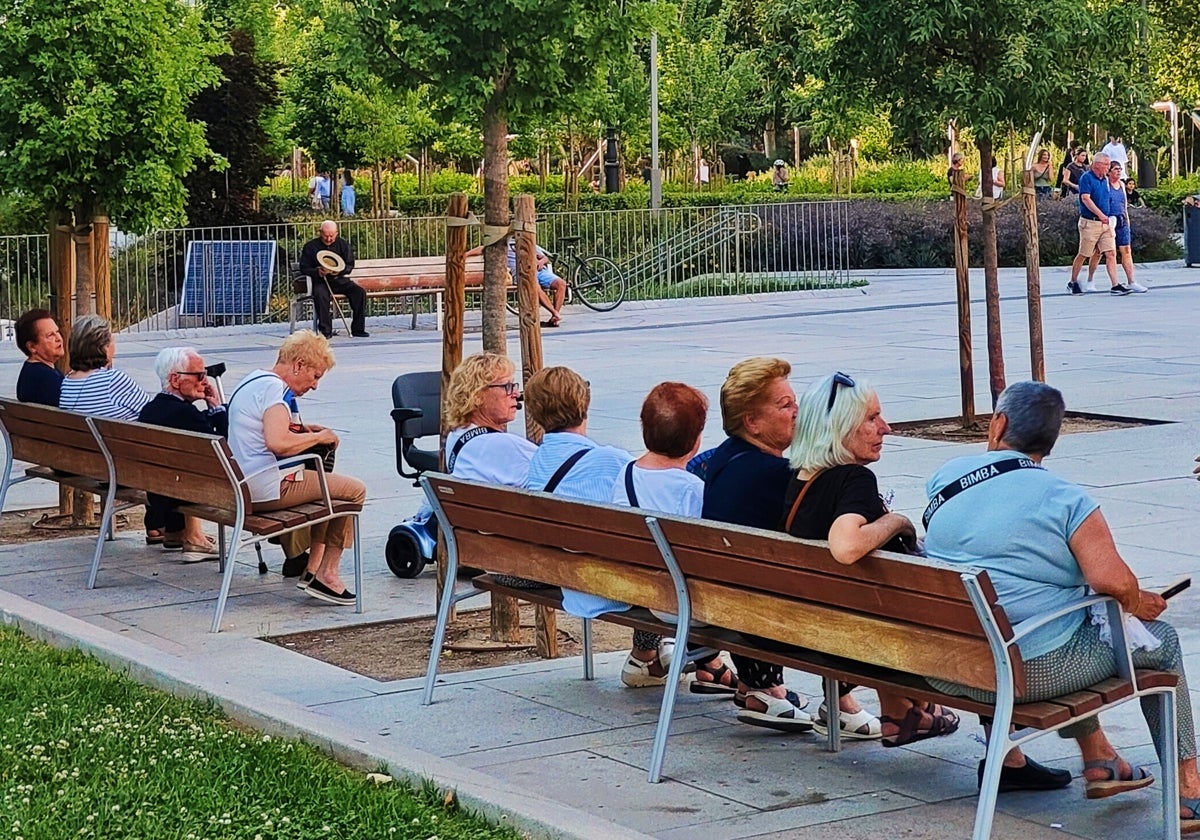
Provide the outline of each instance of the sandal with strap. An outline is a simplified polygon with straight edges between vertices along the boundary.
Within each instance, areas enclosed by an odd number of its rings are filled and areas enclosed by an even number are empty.
[[[886,748],[893,748],[932,738],[947,736],[957,731],[960,721],[956,714],[935,704],[924,707],[912,706],[902,719],[898,720],[889,716],[880,716],[881,724],[890,724],[898,727],[898,732],[893,736],[883,736],[880,743]],[[931,718],[928,728],[922,729],[921,725],[926,714]],[[939,711],[930,711],[929,706]]]
[[[1180,808],[1189,811],[1189,816],[1180,816],[1180,826],[1181,834],[1189,834],[1200,833],[1200,798],[1181,798],[1180,803]]]
[[[1112,759],[1097,759],[1084,761],[1085,781],[1085,798],[1090,799],[1101,799],[1147,787],[1154,782],[1154,777],[1146,767],[1134,767],[1129,764],[1129,778],[1123,778],[1121,765],[1123,760],[1119,757]],[[1106,778],[1097,780],[1088,779],[1085,772],[1090,769],[1102,769],[1106,771]]]
[[[882,725],[880,719],[865,709],[861,709],[855,714],[839,711],[839,728],[842,738],[849,740],[874,740],[882,738]],[[814,730],[821,735],[828,735],[828,714],[826,705],[822,703],[819,707],[817,716],[814,722]]]
[[[705,695],[735,695],[737,688],[737,675],[723,660],[718,668],[714,670],[701,665],[697,666],[694,677],[689,686],[690,693]]]

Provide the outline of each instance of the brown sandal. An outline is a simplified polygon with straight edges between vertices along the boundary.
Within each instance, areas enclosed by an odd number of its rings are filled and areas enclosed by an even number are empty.
[[[893,748],[932,738],[950,735],[957,731],[959,724],[959,717],[951,711],[938,707],[934,704],[929,704],[925,707],[912,707],[900,721],[888,716],[880,716],[881,723],[896,725],[899,731],[893,736],[885,736],[880,739],[884,748]],[[927,714],[932,719],[927,729],[920,729],[923,717]],[[940,712],[931,711],[929,707],[940,708]]]
[[[711,695],[735,695],[737,688],[737,675],[724,662],[713,671],[701,665],[697,666],[694,679],[689,686],[689,691],[696,694]],[[708,679],[702,679],[702,675],[708,675]]]

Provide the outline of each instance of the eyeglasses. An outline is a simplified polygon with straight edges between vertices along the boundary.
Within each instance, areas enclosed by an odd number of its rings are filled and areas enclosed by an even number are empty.
[[[831,411],[836,399],[837,390],[839,385],[849,388],[854,388],[856,384],[853,378],[839,371],[834,374],[830,388],[830,392],[827,404],[827,413]]]
[[[207,376],[206,371],[193,372],[189,371],[175,371],[174,373],[181,376],[195,377],[199,380],[204,380]]]
[[[506,396],[511,396],[520,389],[519,383],[509,381],[511,382],[491,384],[484,387],[487,388],[502,388]]]

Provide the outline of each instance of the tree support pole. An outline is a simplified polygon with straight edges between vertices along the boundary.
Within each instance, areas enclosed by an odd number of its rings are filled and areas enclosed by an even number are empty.
[[[1022,197],[1026,255],[1027,297],[1032,380],[1045,382],[1045,367],[1040,282],[1040,249],[1036,191],[1033,185],[1032,172],[1027,168],[1022,171]]]
[[[74,316],[75,267],[74,248],[71,236],[70,214],[59,211],[50,213],[48,226],[49,240],[49,263],[51,283],[50,309],[59,325],[63,337],[64,351],[68,348],[70,331]],[[59,485],[59,515],[74,515],[74,493],[68,486]],[[58,364],[58,369],[65,374],[69,369],[69,352],[65,352]]]
[[[992,194],[991,162],[993,157],[991,139],[982,138],[977,141],[981,163],[982,224],[987,340],[991,402],[993,408],[999,396],[1006,386],[1003,354],[998,277],[998,259],[996,235],[996,204]]]
[[[975,412],[969,279],[968,225],[964,173],[959,170],[954,172],[952,187],[954,210],[954,255],[955,261],[961,404],[962,424],[965,429],[975,428]]]

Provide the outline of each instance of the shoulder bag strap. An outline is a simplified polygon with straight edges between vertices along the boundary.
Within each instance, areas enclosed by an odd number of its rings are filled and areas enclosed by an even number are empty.
[[[793,504],[786,519],[784,531],[790,533],[793,522],[799,507],[805,496],[816,480],[825,470],[821,469],[816,471],[805,483]]]
[[[633,475],[634,461],[631,461],[627,466],[624,472],[624,480],[628,501],[632,507],[640,507],[635,490],[633,479]]]
[[[574,453],[563,462],[544,487],[544,492],[549,493],[553,493],[555,489],[570,470],[590,449],[585,448]]]
[[[458,455],[467,442],[481,435],[494,432],[499,433],[499,430],[488,427],[479,426],[466,432],[455,443],[447,460],[447,472],[452,474]]]
[[[935,512],[947,501],[967,489],[997,476],[1020,469],[1045,469],[1031,459],[1022,457],[1006,459],[980,467],[941,488],[931,499],[922,516],[923,527],[928,531],[928,525]]]
[[[227,407],[231,406],[234,398],[244,387],[252,382],[260,380],[264,378],[273,377],[280,379],[282,382],[282,378],[273,373],[265,373],[265,374],[251,378],[240,383],[228,400],[226,402]]]

